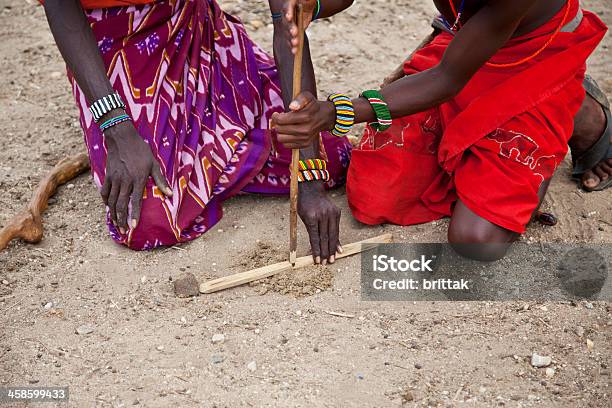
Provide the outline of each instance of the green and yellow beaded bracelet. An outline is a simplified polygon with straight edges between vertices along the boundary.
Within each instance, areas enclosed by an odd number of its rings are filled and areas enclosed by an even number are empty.
[[[300,160],[298,163],[299,170],[298,177],[299,182],[311,181],[320,180],[324,181],[328,181],[330,176],[327,167],[326,161],[321,159],[308,159],[304,160]]]

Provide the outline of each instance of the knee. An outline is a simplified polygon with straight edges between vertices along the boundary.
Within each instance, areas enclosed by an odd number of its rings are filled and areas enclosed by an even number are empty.
[[[505,256],[511,244],[508,240],[501,240],[500,238],[492,228],[488,228],[476,225],[458,225],[451,222],[448,232],[448,242],[458,254],[464,257],[478,261],[489,262],[500,260]]]

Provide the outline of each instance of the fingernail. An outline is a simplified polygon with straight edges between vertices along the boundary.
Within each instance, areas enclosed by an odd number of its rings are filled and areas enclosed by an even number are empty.
[[[292,101],[289,106],[289,108],[293,110],[294,109],[299,109],[300,106],[298,102],[296,101]]]
[[[321,261],[321,260],[320,256],[316,256],[318,257],[315,257],[315,264],[319,264]]]
[[[136,219],[132,219],[131,226],[132,224],[132,229],[136,229],[137,225],[137,223],[138,223]]]
[[[121,234],[125,234],[125,229],[124,231],[123,227],[119,227],[119,230]]]

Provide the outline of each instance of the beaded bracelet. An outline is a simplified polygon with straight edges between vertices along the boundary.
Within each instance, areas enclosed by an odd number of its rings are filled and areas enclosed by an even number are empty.
[[[314,14],[313,15],[312,21],[317,20],[319,17],[322,9],[321,6],[321,0],[317,0],[317,2]]]
[[[309,159],[305,160],[301,160],[297,163],[299,163],[299,167],[301,171],[310,170],[326,170],[326,161],[321,159]]]
[[[354,124],[355,117],[353,105],[351,99],[344,94],[339,93],[336,93],[329,95],[328,100],[333,103],[336,111],[336,118],[334,128],[330,131],[334,136],[341,137],[345,136],[350,131]]]
[[[385,102],[381,93],[375,90],[367,90],[362,92],[361,96],[366,98],[370,104],[374,111],[378,122],[373,122],[369,124],[372,128],[378,131],[382,131],[386,130],[391,126],[392,122],[390,111],[386,102]]]
[[[298,173],[298,182],[313,181],[319,180],[325,182],[329,181],[330,177],[328,170],[303,170]]]
[[[274,21],[278,20],[282,18],[282,12],[272,12],[271,15],[273,21]]]
[[[125,105],[118,93],[114,93],[101,98],[95,101],[89,108],[95,122],[99,122],[104,115],[115,109],[125,109]]]
[[[107,120],[100,125],[100,130],[103,132],[108,129],[118,124],[126,121],[131,120],[130,116],[126,114],[123,114],[116,117]]]

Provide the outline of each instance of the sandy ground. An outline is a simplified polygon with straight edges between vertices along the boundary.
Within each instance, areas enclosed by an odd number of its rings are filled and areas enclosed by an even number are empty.
[[[201,280],[225,275],[285,257],[288,207],[285,199],[242,197],[227,202],[225,216],[212,233],[179,248],[136,253],[115,245],[106,234],[101,200],[87,174],[59,190],[45,216],[45,239],[38,245],[13,244],[0,257],[0,386],[70,386],[70,407],[109,406],[185,407],[292,406],[484,406],[609,407],[612,324],[610,303],[440,302],[364,302],[359,299],[359,258],[344,259],[329,267],[311,268],[256,285],[186,300],[174,297],[171,280],[184,271],[191,271]],[[84,151],[80,128],[61,59],[48,30],[42,9],[34,1],[0,0],[0,112],[0,226],[27,201],[38,180],[62,157]],[[383,2],[360,2],[342,16],[315,24],[310,33],[321,93],[342,89],[354,93],[376,84],[426,35],[433,8],[427,0],[390,0]],[[584,194],[569,181],[567,161],[558,171],[544,205],[560,218],[557,227],[532,226],[523,239],[528,242],[551,241],[612,242],[611,193]],[[447,221],[406,228],[391,226],[365,227],[351,219],[343,190],[334,192],[334,199],[343,210],[342,240],[346,243],[392,231],[399,242],[443,242]],[[222,5],[242,18],[257,41],[271,49],[271,26],[256,24],[270,20],[262,1],[233,1]],[[589,71],[612,96],[612,41],[609,34],[589,62]],[[552,356],[555,373],[550,377],[528,363],[532,352]],[[612,4],[607,0],[590,0],[583,3],[612,25]],[[304,230],[300,229],[300,254],[308,253]],[[93,333],[79,336],[75,328],[90,324]],[[214,333],[226,336],[223,343],[211,343]],[[328,311],[343,312],[351,317],[331,316]],[[590,352],[586,344],[587,338],[594,343]]]

